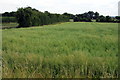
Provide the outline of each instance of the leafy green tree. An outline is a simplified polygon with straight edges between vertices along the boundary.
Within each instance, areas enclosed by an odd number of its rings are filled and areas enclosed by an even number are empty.
[[[74,19],[75,17],[75,15],[74,15],[66,12],[62,14],[66,16],[70,19]]]
[[[100,16],[99,17],[96,21],[97,22],[106,22],[106,17],[105,17],[102,15]]]
[[[93,11],[89,11],[87,14],[88,17],[89,15],[90,19],[92,19],[94,18],[94,12]]]
[[[113,22],[112,18],[110,16],[106,16],[106,22]]]
[[[32,26],[32,9],[29,7],[25,8],[19,8],[16,15],[19,25],[19,27],[22,26],[23,27],[27,27]]]
[[[67,16],[58,14],[52,14],[47,11],[43,12],[45,13],[39,11],[35,9],[32,9],[31,7],[28,7],[24,8],[20,8],[17,10],[16,17],[19,24],[19,27],[26,27],[35,26],[44,25],[51,24],[59,22],[64,22],[69,20],[69,18]]]
[[[95,14],[94,19],[98,19],[99,18],[99,14],[100,13],[96,12],[95,11],[94,16]]]
[[[116,22],[120,22],[120,16],[116,16],[115,19],[116,17]]]

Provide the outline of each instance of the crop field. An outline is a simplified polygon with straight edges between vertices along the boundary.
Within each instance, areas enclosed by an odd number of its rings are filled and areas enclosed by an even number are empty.
[[[22,28],[6,29],[2,30],[2,45],[3,65],[3,78],[114,78],[118,77],[118,24],[116,23],[104,23],[90,22],[92,23],[86,22],[65,22],[67,23],[62,23],[58,24],[41,26],[35,27],[26,28]]]

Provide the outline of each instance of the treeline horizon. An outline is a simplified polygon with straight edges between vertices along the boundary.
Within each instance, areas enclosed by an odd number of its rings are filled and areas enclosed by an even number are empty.
[[[10,21],[14,22],[18,22],[19,24],[18,28],[19,27],[23,27],[38,26],[52,24],[60,22],[68,22],[69,21],[69,17],[66,16],[61,14],[54,14],[47,11],[43,12],[40,11],[34,8],[30,7],[26,7],[24,8],[20,8],[15,12],[9,12],[11,13],[6,12],[2,14],[3,18],[2,22],[10,22]],[[13,20],[10,20],[11,19]]]
[[[30,7],[22,7],[20,8],[16,11],[2,13],[2,22],[17,22],[19,23],[19,27],[23,27],[36,26],[42,25],[53,24],[59,22],[67,22],[73,20],[71,21],[78,22],[110,22],[119,23],[120,21],[120,16],[110,17],[112,16],[105,16],[101,15],[97,12],[89,11],[82,14],[76,14],[76,15],[69,13],[66,12],[62,14],[53,13],[47,12],[49,11],[42,12],[34,8]]]

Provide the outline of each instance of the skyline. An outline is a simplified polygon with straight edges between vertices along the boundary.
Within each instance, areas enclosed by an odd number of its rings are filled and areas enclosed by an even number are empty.
[[[50,12],[51,13],[57,13],[62,14],[66,12],[68,13],[75,14],[80,14],[90,11],[99,12],[101,16],[102,15],[108,16],[106,15],[113,16],[117,16],[118,14],[118,4],[119,0],[93,0],[87,1],[89,0],[33,0],[35,1],[31,0],[7,0],[7,2],[4,0],[3,1],[2,0],[0,4],[1,10],[0,8],[0,13],[15,11],[17,11],[17,9],[21,7],[25,7],[29,6],[43,12],[46,11]]]

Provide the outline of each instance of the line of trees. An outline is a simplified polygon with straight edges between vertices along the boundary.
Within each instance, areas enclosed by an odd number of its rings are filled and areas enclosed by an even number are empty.
[[[100,17],[96,19],[96,22],[118,22],[119,24],[120,20],[120,16],[113,17],[107,16],[106,16],[100,15],[102,16],[98,16]]]
[[[58,14],[52,14],[47,11],[43,12],[45,13],[39,11],[35,9],[32,9],[31,7],[28,7],[24,8],[19,8],[16,13],[16,17],[19,24],[19,27],[26,27],[35,26],[44,25],[51,24],[59,22],[64,22],[69,21],[69,18],[67,16]]]
[[[101,22],[120,22],[120,16],[113,17],[100,15],[98,12],[88,11],[90,12],[85,12],[87,13],[73,15],[73,14],[66,13],[62,14],[65,15],[69,17],[69,18],[74,20],[74,22],[94,22],[92,21]]]
[[[17,22],[16,16],[16,12],[12,12],[14,11],[10,12],[6,12],[2,14],[2,17],[1,16],[0,18],[2,18],[2,21],[4,23]]]
[[[71,19],[73,19],[74,22],[94,22],[92,21],[101,22],[120,22],[120,16],[113,17],[100,15],[98,12],[94,12],[92,11],[86,12],[82,14],[78,14],[74,15],[69,13],[57,14],[53,14],[47,11],[43,12],[41,12],[33,8],[29,7],[24,7],[26,8],[20,8],[15,12],[6,12],[2,14],[2,22],[17,22],[19,23],[19,27],[24,27],[35,26],[44,25],[51,24],[59,22],[66,22],[70,20]]]
[[[38,26],[42,25],[53,24],[59,22],[68,22],[69,21],[69,17],[61,14],[54,14],[47,12],[49,11],[41,12],[39,11],[30,7],[26,7],[24,8],[20,8],[15,12],[6,12],[2,14],[2,22],[18,22],[19,24],[18,28],[19,27],[23,27]]]
[[[6,12],[1,15],[4,17],[16,17],[16,12],[14,11],[10,12]]]

